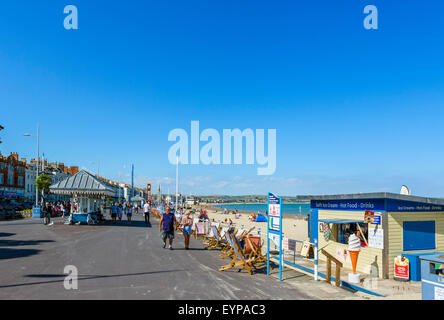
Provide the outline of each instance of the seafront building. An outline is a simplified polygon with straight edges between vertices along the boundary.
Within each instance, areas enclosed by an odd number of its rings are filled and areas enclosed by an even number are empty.
[[[28,164],[26,157],[19,159],[18,153],[12,153],[8,156],[4,156],[0,154],[0,201],[9,200],[13,199],[22,202],[27,202],[34,203],[35,199],[35,182],[37,170],[37,159],[31,159]],[[74,174],[79,171],[77,166],[66,167],[63,163],[56,163],[58,162],[49,163],[44,159],[40,159],[39,163],[40,163],[39,173],[46,173],[51,179],[52,184],[62,180],[69,176]],[[65,197],[61,197],[54,195],[49,195],[46,200],[49,201],[63,201]]]
[[[8,156],[4,156],[0,154],[0,199],[11,198],[24,197],[25,193],[26,165],[26,159],[19,159],[17,153],[12,153]]]

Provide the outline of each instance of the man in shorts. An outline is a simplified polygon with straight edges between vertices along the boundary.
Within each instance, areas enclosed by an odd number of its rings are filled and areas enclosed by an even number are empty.
[[[163,241],[163,248],[167,247],[166,246],[166,240],[168,237],[169,241],[169,249],[173,251],[172,243],[173,245],[174,234],[174,230],[176,222],[176,219],[169,206],[166,209],[166,213],[162,214],[161,218],[159,222],[159,232],[161,232],[161,237]]]

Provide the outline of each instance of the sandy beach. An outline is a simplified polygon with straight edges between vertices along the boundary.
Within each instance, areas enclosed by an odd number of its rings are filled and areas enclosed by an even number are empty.
[[[198,210],[201,209],[206,210],[209,218],[218,222],[224,223],[225,219],[231,219],[236,228],[243,228],[248,230],[254,226],[256,228],[250,233],[256,237],[259,233],[263,242],[262,252],[266,254],[267,238],[267,222],[254,222],[249,220],[248,217],[249,213],[239,211],[240,216],[237,220],[234,214],[224,214],[224,209],[212,207],[207,205],[193,207]],[[285,215],[282,223],[283,227],[283,236],[286,238],[303,241],[308,238],[308,224],[305,216],[295,215]]]

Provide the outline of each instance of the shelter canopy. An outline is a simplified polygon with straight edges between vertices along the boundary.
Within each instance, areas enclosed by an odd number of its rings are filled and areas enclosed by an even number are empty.
[[[54,184],[49,187],[50,191],[55,194],[73,195],[89,197],[92,196],[116,196],[116,189],[109,184],[101,180],[87,170],[83,169],[76,174]]]

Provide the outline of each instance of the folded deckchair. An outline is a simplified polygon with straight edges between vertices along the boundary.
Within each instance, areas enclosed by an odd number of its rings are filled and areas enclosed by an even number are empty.
[[[176,222],[177,220],[176,228],[174,228],[178,231],[183,231],[182,215],[181,217],[180,215],[178,219],[176,216]]]
[[[191,226],[192,233],[195,239],[197,238],[196,233],[196,225],[199,221],[200,220],[196,217],[194,217],[193,219],[192,228]]]
[[[203,237],[206,235],[205,230],[205,226],[203,222],[197,222],[195,226],[195,234],[196,238]]]
[[[236,267],[240,267],[239,271],[243,270],[241,269],[246,269],[251,276],[252,274],[252,268],[254,268],[253,264],[251,263],[254,261],[244,254],[244,253],[238,240],[232,233],[228,233],[227,236],[229,237],[230,241],[234,248],[234,254],[231,263],[220,268],[219,271],[222,271]]]

